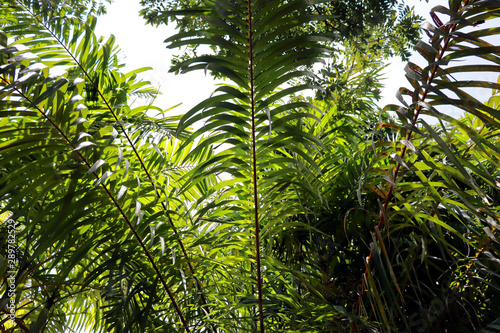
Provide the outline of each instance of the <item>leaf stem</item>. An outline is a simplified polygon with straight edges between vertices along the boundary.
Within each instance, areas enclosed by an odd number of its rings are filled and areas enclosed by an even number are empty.
[[[29,333],[29,329],[26,326],[21,318],[19,318],[15,317],[14,321],[16,322],[17,326],[21,328],[24,332]],[[5,308],[3,309],[2,309],[4,313],[8,315],[9,313],[9,311]]]
[[[252,5],[251,0],[247,0],[248,8],[248,24],[249,28],[248,32],[249,54],[250,94],[251,120],[252,150],[252,168],[253,186],[254,208],[255,234],[256,261],[257,279],[258,302],[259,312],[260,332],[265,333],[264,324],[262,298],[262,279],[261,272],[260,249],[259,220],[259,206],[258,195],[257,172],[257,166],[255,124],[255,108],[254,75],[253,33],[252,16]]]

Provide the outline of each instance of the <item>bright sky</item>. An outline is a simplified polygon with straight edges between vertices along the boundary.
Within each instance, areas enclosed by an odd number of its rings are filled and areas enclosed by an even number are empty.
[[[104,36],[114,35],[117,43],[124,53],[126,66],[124,71],[130,71],[143,67],[152,67],[153,70],[139,74],[139,77],[149,81],[162,92],[154,104],[164,109],[183,103],[177,109],[176,113],[184,113],[201,101],[210,96],[214,89],[214,81],[210,75],[205,77],[202,71],[178,75],[168,73],[171,63],[172,55],[180,52],[167,49],[164,40],[175,33],[173,26],[163,26],[156,27],[145,25],[145,21],[139,15],[140,6],[138,0],[115,0],[111,6],[108,5],[108,14],[98,18],[96,34]]]
[[[139,0],[116,0],[113,4],[108,7],[108,15],[98,18],[97,34],[105,36],[115,35],[118,44],[124,53],[127,71],[142,67],[153,67],[152,71],[141,74],[142,79],[151,81],[153,85],[160,88],[163,93],[154,104],[164,109],[171,107],[177,104],[182,103],[174,113],[184,113],[199,102],[210,96],[214,89],[214,80],[209,76],[205,76],[202,70],[180,75],[168,73],[172,55],[179,50],[167,50],[163,41],[175,32],[173,28],[164,26],[154,27],[146,25],[138,13],[140,9]],[[391,103],[400,104],[394,96],[398,87],[409,86],[404,76],[404,64],[398,59],[393,59],[386,73],[385,87],[383,91],[383,98],[379,105]],[[447,4],[447,0],[430,0],[428,4],[423,0],[404,0],[409,4],[415,6],[416,11],[426,19],[432,23],[429,12],[433,6]],[[424,63],[419,55],[416,55],[410,60],[418,64]],[[496,81],[496,78],[492,76],[492,80]]]

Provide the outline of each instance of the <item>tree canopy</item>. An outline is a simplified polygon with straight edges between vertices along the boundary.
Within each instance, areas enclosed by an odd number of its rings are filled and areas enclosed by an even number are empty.
[[[147,67],[124,74],[114,39],[95,36],[94,2],[83,2],[75,13],[56,0],[48,7],[35,1],[5,0],[0,5],[0,206],[3,223],[0,227],[1,329],[6,332],[310,332],[499,332],[500,252],[498,233],[500,198],[499,162],[500,158],[499,82],[485,82],[485,74],[500,74],[498,0],[449,0],[449,7],[436,6],[421,27],[425,37],[414,48],[422,57],[418,64],[409,62],[404,73],[409,83],[397,93],[398,102],[378,111],[376,104],[383,57],[393,54],[407,57],[417,16],[394,1],[311,1],[213,0],[190,2],[143,1],[143,16],[155,25],[173,19],[181,30],[166,40],[167,48],[191,47],[172,64],[172,72],[204,71],[225,79],[209,97],[181,116],[169,116],[169,107],[129,105],[131,96],[154,96],[160,92],[136,76]],[[318,91],[313,98],[301,95],[310,88]],[[404,30],[395,40],[388,31]],[[471,87],[489,99],[479,100]],[[207,53],[199,49],[200,44],[212,47]],[[464,116],[452,117],[453,110],[460,110]],[[326,63],[318,75],[316,63]]]

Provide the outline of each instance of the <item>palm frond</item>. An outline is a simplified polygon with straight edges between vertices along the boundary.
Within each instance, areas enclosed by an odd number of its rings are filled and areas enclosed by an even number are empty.
[[[431,12],[434,24],[426,22],[421,26],[429,38],[429,43],[422,41],[415,46],[424,59],[424,65],[408,64],[405,73],[412,87],[399,89],[398,97],[403,106],[389,105],[384,110],[396,112],[400,122],[391,126],[397,131],[398,137],[393,143],[381,144],[373,163],[371,184],[385,184],[378,193],[382,203],[380,216],[370,247],[370,252],[356,309],[357,313],[370,316],[370,309],[383,330],[392,330],[398,327],[412,328],[412,322],[403,321],[404,318],[420,318],[420,312],[430,311],[433,306],[439,308],[436,315],[423,319],[428,330],[439,331],[440,326],[452,327],[457,331],[474,331],[476,326],[493,319],[494,314],[486,309],[474,310],[466,303],[478,301],[481,293],[497,293],[498,277],[485,267],[484,251],[493,259],[497,251],[494,221],[498,221],[498,153],[498,111],[472,95],[470,88],[482,89],[490,93],[498,89],[498,84],[482,81],[482,73],[497,72],[499,62],[494,54],[497,47],[486,41],[500,32],[495,28],[483,28],[483,22],[497,22],[498,3],[490,1],[453,1],[448,8],[437,6]],[[369,294],[370,305],[364,305],[363,296]],[[429,117],[433,118],[437,125],[429,125]],[[385,311],[389,308],[402,309],[397,312]],[[469,76],[470,71],[476,71],[474,79]],[[463,112],[463,117],[452,116]],[[467,65],[458,62],[467,59]],[[450,18],[442,23],[443,16]],[[391,255],[385,250],[391,248]]]

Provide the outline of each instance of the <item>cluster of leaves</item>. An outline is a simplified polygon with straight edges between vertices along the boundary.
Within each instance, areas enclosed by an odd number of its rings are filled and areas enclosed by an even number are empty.
[[[131,95],[154,96],[158,92],[136,78],[136,72],[122,74],[114,41],[94,37],[95,18],[83,21],[63,15],[40,16],[31,1],[9,0],[0,5],[0,208],[17,221],[15,287],[16,320],[5,317],[0,325],[5,331],[60,332],[87,328],[97,332],[281,332],[498,331],[498,315],[500,244],[497,238],[500,202],[499,167],[500,156],[498,96],[500,84],[462,78],[462,74],[500,72],[499,47],[490,44],[500,29],[483,27],[482,22],[497,22],[500,4],[492,0],[450,1],[449,7],[438,6],[430,13],[434,22],[421,25],[430,39],[415,46],[424,59],[423,67],[409,62],[405,72],[411,86],[399,90],[400,105],[388,105],[375,130],[372,110],[378,93],[378,68],[367,65],[367,59],[354,47],[319,79],[310,69],[333,53],[335,38],[326,29],[338,19],[331,10],[349,11],[354,19],[335,26],[353,27],[361,19],[369,25],[386,24],[385,9],[393,7],[394,1],[380,1],[359,18],[351,11],[366,2],[347,1],[330,8],[329,1],[220,0],[182,6],[183,11],[159,10],[154,15],[155,22],[163,22],[173,15],[187,15],[190,28],[168,39],[169,47],[211,45],[216,53],[189,56],[171,68],[176,72],[203,70],[227,79],[211,96],[181,117],[167,117],[164,110],[151,106],[131,107]],[[11,273],[6,254],[0,253],[1,295],[0,307],[6,315]],[[470,87],[493,92],[487,104],[470,95]],[[315,99],[296,95],[310,88],[321,90]],[[7,230],[2,226],[1,249],[8,252]],[[459,108],[465,116],[453,118],[447,108]],[[480,61],[465,64],[456,60],[476,58]],[[430,125],[424,115],[435,119],[438,125]],[[159,117],[147,116],[157,110]]]
[[[24,3],[36,12],[38,17],[45,20],[58,15],[72,16],[81,19],[89,18],[89,16],[106,14],[106,8],[103,1],[89,0],[45,0],[43,1],[31,0]],[[106,0],[107,3],[112,3],[112,0]]]
[[[330,34],[333,38],[329,41],[336,43],[345,41],[354,42],[359,49],[368,50],[376,50],[387,57],[396,54],[402,57],[409,56],[412,45],[417,42],[419,36],[417,26],[420,17],[416,16],[410,6],[403,4],[398,4],[397,0],[336,0],[322,3],[312,3],[300,9],[295,9],[295,13],[299,15],[317,15],[321,17],[317,21],[302,25],[293,29],[287,29],[286,34],[314,33],[319,34]],[[141,14],[149,23],[154,25],[165,24],[170,20],[174,22],[180,31],[194,30],[208,23],[196,16],[175,15],[166,17],[166,13],[176,12],[177,14],[184,13],[203,4],[201,1],[172,0],[168,1],[160,0],[141,0],[142,9]],[[292,10],[288,15],[293,14]]]
[[[300,9],[294,8],[287,13],[287,18],[315,15],[317,20],[291,28],[289,27],[280,34],[298,36],[306,34],[317,34],[329,37],[323,43],[333,48],[328,58],[331,62],[331,67],[316,74],[325,82],[334,81],[343,84],[344,78],[335,76],[339,71],[343,71],[344,60],[349,57],[353,57],[363,68],[367,72],[380,69],[379,62],[392,56],[398,56],[405,60],[410,56],[412,47],[419,39],[419,32],[418,25],[422,18],[416,15],[411,7],[395,0],[348,0],[313,3]],[[152,25],[168,24],[169,20],[173,21],[178,29],[183,32],[208,27],[210,24],[197,15],[185,15],[198,6],[202,6],[203,1],[169,0],[141,0],[142,7],[141,14]],[[199,44],[194,43],[186,46],[181,53],[173,58],[172,62],[173,66],[197,56]],[[216,55],[227,55],[228,49],[214,44],[209,44]]]

